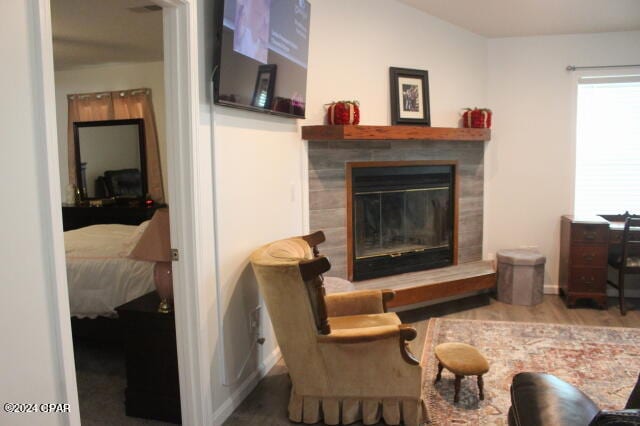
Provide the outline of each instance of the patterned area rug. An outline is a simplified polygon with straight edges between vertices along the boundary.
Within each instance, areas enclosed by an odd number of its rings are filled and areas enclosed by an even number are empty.
[[[429,321],[422,362],[425,367],[424,395],[432,425],[507,425],[507,415],[510,404],[510,384],[513,376],[519,372],[528,371],[551,373],[576,386],[588,395],[603,409],[618,409],[623,408],[640,371],[640,329],[557,325],[549,324],[444,319],[436,318]],[[475,377],[468,377],[462,380],[459,403],[453,405],[454,387],[454,375],[444,369],[441,381],[434,385],[434,381],[437,371],[437,361],[433,355],[436,344],[452,341],[468,343],[479,349],[489,361],[490,370],[484,377],[485,400],[479,402]]]

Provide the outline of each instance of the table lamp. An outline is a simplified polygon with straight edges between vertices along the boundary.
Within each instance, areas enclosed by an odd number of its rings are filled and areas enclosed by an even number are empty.
[[[157,209],[136,245],[129,255],[129,258],[146,261],[156,262],[154,266],[154,282],[161,301],[158,308],[158,312],[163,313],[168,313],[172,311],[173,300],[171,250],[170,239],[169,216],[168,209]]]

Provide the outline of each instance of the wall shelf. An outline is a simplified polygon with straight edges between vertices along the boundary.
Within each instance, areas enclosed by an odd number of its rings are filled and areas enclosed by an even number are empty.
[[[435,140],[458,141],[489,141],[491,137],[491,130],[479,128],[455,128],[399,125],[391,126],[338,125],[315,125],[302,127],[302,139],[318,141],[381,140]]]

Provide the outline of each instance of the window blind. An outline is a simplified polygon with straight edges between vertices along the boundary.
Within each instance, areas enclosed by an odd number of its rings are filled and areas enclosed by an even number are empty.
[[[576,169],[575,202],[574,211],[576,215],[620,214],[626,211],[640,215],[640,76],[627,76],[622,78],[584,78],[579,81],[578,89],[576,143]]]

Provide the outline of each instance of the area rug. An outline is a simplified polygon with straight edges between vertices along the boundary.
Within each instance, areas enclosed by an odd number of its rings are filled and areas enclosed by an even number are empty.
[[[507,425],[507,415],[510,404],[510,384],[513,376],[522,371],[545,372],[553,374],[578,387],[604,409],[618,409],[623,408],[640,371],[640,329],[628,328],[595,327],[530,323],[445,319],[437,318],[429,321],[422,360],[425,369],[424,396],[432,425]],[[454,375],[444,369],[441,382],[434,384],[437,368],[437,361],[433,355],[435,346],[441,343],[453,341],[468,343],[479,349],[489,361],[490,370],[484,377],[485,400],[479,401],[475,376],[463,379],[458,403],[453,405],[454,387]]]

